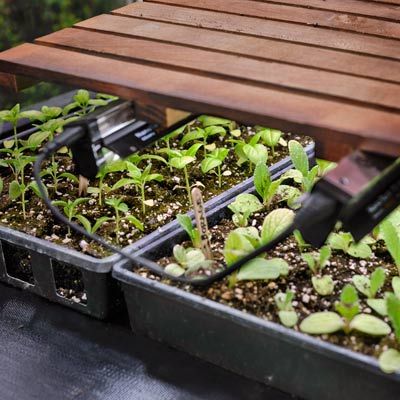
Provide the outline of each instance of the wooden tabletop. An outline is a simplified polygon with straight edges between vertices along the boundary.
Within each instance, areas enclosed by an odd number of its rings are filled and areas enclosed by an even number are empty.
[[[0,54],[0,85],[14,84],[21,77],[58,81],[98,91],[106,92],[144,103],[152,103],[199,113],[206,113],[223,116],[251,124],[260,124],[315,136],[319,156],[337,159],[355,147],[387,153],[396,156],[400,155],[400,0],[365,1],[361,0],[152,0],[133,4],[79,23],[72,27],[37,39],[34,44],[25,44]]]

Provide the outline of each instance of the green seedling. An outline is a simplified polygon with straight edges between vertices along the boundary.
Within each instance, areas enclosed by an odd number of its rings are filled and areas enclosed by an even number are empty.
[[[288,327],[292,327],[296,325],[298,321],[298,316],[293,307],[292,302],[294,297],[294,293],[287,289],[286,293],[279,292],[274,296],[275,303],[278,309],[278,314],[280,321],[284,326]]]
[[[210,268],[213,264],[213,260],[207,260],[204,254],[200,249],[196,249],[190,248],[186,249],[180,245],[175,245],[173,249],[173,253],[176,263],[172,263],[166,266],[165,271],[169,274],[178,277],[184,275],[192,275],[196,273],[202,269],[206,270]]]
[[[308,157],[304,149],[300,143],[294,140],[290,140],[288,145],[289,149],[289,153],[292,161],[295,168],[294,170],[290,170],[283,175],[284,178],[288,178],[293,179],[296,183],[300,184],[303,192],[310,192],[316,181],[317,176],[319,168],[318,165],[310,169]]]
[[[78,198],[73,201],[69,200],[66,201],[62,200],[56,200],[52,202],[53,205],[58,207],[62,207],[64,213],[71,223],[73,219],[77,219],[78,215],[82,215],[79,212],[79,206],[84,203],[90,200],[88,199],[90,198]],[[72,234],[71,233],[71,229],[68,225],[67,230],[68,228],[68,235]]]
[[[264,128],[260,130],[257,132],[261,134],[261,139],[270,149],[271,147],[272,156],[275,156],[275,149],[277,145],[278,145],[280,141],[282,136],[282,132],[278,130],[269,128]]]
[[[379,267],[372,273],[370,277],[362,275],[354,275],[352,278],[353,283],[359,292],[363,294],[369,299],[374,299],[377,293],[383,286],[385,282],[385,273],[384,269]]]
[[[98,183],[98,187],[89,187],[87,191],[91,194],[98,194],[98,205],[101,206],[103,205],[103,193],[106,194],[111,191],[111,187],[107,185],[104,181],[106,177],[110,174],[117,172],[122,172],[126,170],[126,161],[120,160],[115,160],[117,161],[112,161],[105,164],[101,167],[97,175]]]
[[[322,177],[332,170],[336,168],[337,164],[336,163],[321,159],[316,159],[316,162],[318,166],[318,177]]]
[[[259,143],[261,137],[260,132],[251,138],[247,144],[244,140],[239,139],[235,139],[229,140],[235,144],[234,151],[238,158],[237,164],[241,165],[249,161],[249,171],[251,172],[254,165],[262,164],[266,164],[268,160],[268,151],[267,147]]]
[[[354,330],[373,336],[386,336],[391,332],[391,328],[387,323],[376,317],[368,314],[359,314],[360,310],[356,288],[350,285],[345,285],[340,296],[340,301],[336,303],[336,309],[337,313],[333,312],[319,312],[312,314],[304,319],[300,325],[300,328],[303,332],[317,335],[333,333],[342,330],[347,334]]]
[[[187,167],[190,164],[196,161],[196,155],[202,144],[197,143],[192,145],[189,149],[185,150],[180,150],[160,149],[159,151],[167,154],[169,158],[168,165],[173,168],[180,170],[183,170],[184,174],[185,182],[189,203],[192,204],[191,195],[191,189]]]
[[[300,231],[298,230],[294,230],[293,235],[296,241],[300,253],[303,253],[304,250],[310,247],[310,246],[304,239]]]
[[[384,292],[384,298],[368,298],[367,301],[368,306],[370,307],[381,316],[386,316],[388,315],[387,308],[387,297],[392,293],[388,292]],[[400,298],[400,277],[396,277],[398,276],[392,278],[392,283],[391,281],[393,292],[393,293],[399,300]]]
[[[264,244],[268,243],[277,237],[282,233],[290,226],[293,221],[295,215],[293,211],[288,209],[283,208],[279,208],[274,210],[267,215],[264,220],[261,231],[261,243]]]
[[[37,118],[40,122],[45,123],[53,119],[59,118],[62,114],[63,110],[59,107],[53,107],[43,106],[41,109],[40,113]]]
[[[363,259],[369,259],[372,255],[372,251],[369,244],[373,242],[372,238],[366,237],[356,244],[353,237],[350,233],[340,232],[340,233],[332,233],[328,239],[328,243],[331,248],[335,250],[339,250],[353,257]]]
[[[400,235],[399,230],[397,227],[391,220],[387,219],[381,224],[380,229],[387,249],[393,259],[398,270],[399,276],[400,274]]]
[[[218,177],[218,184],[220,189],[222,186],[222,176],[221,167],[229,152],[229,149],[223,148],[217,148],[209,153],[206,156],[201,163],[201,171],[205,174],[211,171],[215,173]]]
[[[79,215],[76,215],[76,219],[80,222],[86,231],[91,234],[95,234],[101,227],[103,224],[107,222],[112,220],[112,218],[104,216],[97,219],[96,220],[93,225],[85,216],[77,214]]]
[[[14,140],[8,141],[7,146],[9,148],[14,146],[18,149],[18,143],[17,130],[18,122],[22,119],[29,119],[32,121],[36,120],[39,116],[41,112],[33,110],[29,111],[21,111],[20,104],[16,104],[14,107],[9,110],[4,110],[0,111],[0,122],[7,122],[11,124],[13,130]]]
[[[227,119],[216,117],[204,115],[200,115],[197,119],[201,124],[203,128],[206,128],[212,126],[221,126],[226,127],[230,130],[232,130],[236,128],[236,122]]]
[[[254,171],[254,185],[258,194],[261,198],[263,203],[266,208],[269,208],[272,202],[278,191],[279,187],[281,183],[281,178],[274,181],[272,179],[268,167],[264,164],[257,164],[257,165]]]
[[[108,105],[108,101],[106,99],[102,98],[91,99],[88,90],[79,89],[73,97],[73,102],[64,107],[63,111],[63,115],[69,115],[73,110],[77,116],[83,116],[93,111],[96,107]]]
[[[392,324],[397,342],[400,343],[400,301],[399,297],[394,294],[389,294],[386,299],[387,305],[387,311],[391,324]],[[379,363],[380,367],[384,372],[388,373],[392,373],[400,371],[400,352],[394,349],[388,349],[381,354],[379,358]]]
[[[239,227],[244,227],[248,225],[248,220],[251,215],[256,212],[261,210],[263,207],[262,203],[259,201],[257,197],[251,194],[244,193],[237,196],[235,200],[228,207],[233,213],[232,220],[235,225]]]
[[[0,195],[3,191],[4,187],[4,181],[0,176]]]
[[[160,182],[163,180],[163,176],[160,174],[151,174],[152,164],[148,164],[144,170],[139,169],[137,166],[131,163],[127,162],[126,166],[128,173],[128,178],[123,178],[113,185],[112,190],[114,191],[123,187],[131,185],[138,187],[140,191],[140,195],[142,208],[142,214],[145,215],[146,211],[146,205],[151,203],[146,201],[145,194],[145,188],[148,183],[154,181]]]
[[[114,198],[106,199],[106,204],[112,207],[114,211],[114,218],[116,229],[117,235],[120,231],[121,213],[124,214],[123,218],[134,225],[138,230],[143,231],[144,227],[143,223],[138,219],[132,215],[128,214],[129,210],[128,205],[124,203],[122,198]]]
[[[202,245],[200,232],[197,228],[193,227],[191,218],[186,214],[178,214],[176,218],[181,227],[184,229],[190,238],[194,247],[200,249]]]
[[[204,129],[197,127],[185,134],[181,140],[180,143],[181,146],[185,145],[185,144],[193,141],[198,142],[200,141],[203,147],[204,153],[204,157],[208,156],[207,155],[207,150],[211,150],[211,151],[215,149],[215,143],[208,145],[208,141],[209,137],[217,135],[224,136],[226,133],[225,129],[221,126],[209,126]]]
[[[303,260],[305,261],[312,272],[314,276],[312,276],[312,284],[317,293],[323,296],[329,295],[333,293],[334,289],[334,283],[332,277],[328,275],[320,276],[321,272],[327,264],[331,255],[331,249],[327,246],[323,246],[319,251],[315,251],[310,253],[303,253],[302,256]]]

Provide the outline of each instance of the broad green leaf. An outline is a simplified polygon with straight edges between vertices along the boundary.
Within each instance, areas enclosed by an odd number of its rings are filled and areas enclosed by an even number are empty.
[[[185,156],[195,157],[198,151],[203,145],[204,144],[198,143],[194,144],[189,148],[190,149],[185,150]]]
[[[386,373],[392,373],[400,371],[400,352],[394,349],[389,349],[385,351],[379,356],[379,365],[382,371]]]
[[[268,194],[268,189],[271,183],[271,180],[270,173],[267,166],[265,164],[261,163],[256,165],[256,167],[254,171],[254,185],[258,194],[262,197],[261,198],[265,199],[267,192]]]
[[[221,126],[208,126],[210,127],[206,127],[205,130],[206,137],[216,135],[222,135],[222,136],[226,134],[226,130]]]
[[[128,205],[125,203],[120,203],[117,208],[118,208],[118,210],[124,213],[128,212],[129,210]]]
[[[205,135],[205,134],[204,130],[197,128],[197,129],[188,133],[184,135],[180,142],[181,147],[182,146],[189,142],[196,140],[203,139]]]
[[[245,144],[243,147],[243,151],[246,156],[253,164],[266,163],[268,159],[268,148],[261,144],[249,145],[251,144]]]
[[[9,149],[13,148],[14,146],[15,141],[13,140],[7,140],[3,142],[3,144],[4,148]]]
[[[313,286],[317,293],[321,295],[322,296],[326,296],[332,294],[334,290],[334,283],[332,277],[327,275],[325,275],[321,277],[312,276],[312,282]]]
[[[233,202],[227,207],[236,213],[237,212],[244,214],[249,212],[249,215],[262,209],[263,205],[262,204],[257,197],[251,194],[245,193],[237,196],[234,202]]]
[[[294,213],[292,210],[284,209],[277,209],[269,213],[264,220],[261,233],[261,238],[263,243],[268,243],[280,234],[289,227],[292,222],[294,217]]]
[[[183,246],[179,245],[175,245],[173,249],[173,254],[175,258],[178,262],[179,264],[186,265],[187,261],[186,250]]]
[[[351,320],[350,324],[350,328],[369,335],[376,336],[383,336],[387,335],[391,332],[391,328],[387,323],[380,319],[374,316],[367,314],[358,314]]]
[[[237,281],[246,280],[269,280],[278,278],[287,267],[287,263],[283,260],[278,258],[267,260],[266,259],[257,257],[252,260],[244,265],[239,271],[237,275]]]
[[[279,311],[278,314],[280,321],[283,325],[289,328],[290,328],[296,325],[298,321],[298,316],[296,312],[294,311]]]
[[[361,242],[357,243],[352,243],[349,247],[347,253],[352,256],[356,258],[367,259],[371,257],[372,255],[372,251],[370,247],[366,244]]]
[[[206,127],[214,125],[216,126],[220,125],[221,126],[227,126],[231,125],[232,121],[227,119],[217,117],[202,115],[197,118],[201,123],[203,127]]]
[[[353,240],[353,236],[349,233],[345,233],[341,232],[342,233],[333,233],[329,236],[328,241],[331,248],[337,250],[341,250],[345,252],[347,252],[350,245]]]
[[[40,191],[37,183],[35,182],[37,181],[33,181],[28,184],[27,188],[32,190],[35,194],[37,197],[42,198],[42,195]],[[48,194],[47,187],[45,186],[43,186],[44,190],[46,194],[47,196]]]
[[[252,245],[251,241],[244,236],[232,230],[229,234],[225,242],[224,249],[224,255],[225,261],[228,265],[232,264],[240,258],[254,250],[254,246]]]
[[[300,326],[300,330],[305,333],[318,335],[323,334],[328,334],[336,332],[344,328],[344,323],[341,317],[337,313],[331,312],[317,312],[307,317],[301,322]]]
[[[175,263],[171,263],[165,267],[165,272],[170,275],[172,276],[179,277],[185,274],[185,269],[184,269],[179,265]]]
[[[253,227],[241,227],[234,230],[237,233],[245,237],[251,242],[254,247],[257,247],[260,241],[260,238],[259,233],[257,228]]]
[[[170,165],[174,168],[178,169],[182,169],[188,165],[189,164],[196,160],[196,158],[194,157],[188,156],[185,156],[181,157],[175,157],[171,158],[170,163]]]
[[[316,159],[316,160],[318,167],[318,175],[321,177],[328,173],[330,171],[334,169],[337,165],[336,163],[321,159]]]
[[[381,316],[387,316],[387,308],[386,299],[367,299],[367,305]]]
[[[294,166],[299,171],[300,171],[303,176],[307,176],[307,175],[309,171],[309,161],[306,153],[304,149],[300,143],[294,140],[290,140],[288,145],[289,147],[289,153]]]
[[[133,179],[129,178],[123,178],[118,181],[112,186],[111,191],[114,191],[127,186],[131,185],[135,185],[135,183]]]
[[[281,131],[274,129],[270,129],[268,128],[260,131],[261,137],[265,144],[270,147],[274,147],[278,144],[281,137],[282,133]]]
[[[192,238],[193,234],[194,226],[193,228],[192,219],[186,214],[178,214],[176,217],[177,220],[181,227],[186,231],[190,238]]]
[[[375,269],[375,271],[371,274],[370,283],[370,292],[371,296],[369,297],[375,297],[377,293],[383,286],[386,278],[384,269],[380,267],[379,267]]]
[[[207,173],[212,170],[221,165],[222,163],[223,162],[215,158],[207,157],[201,161],[201,170],[203,173]]]
[[[40,111],[34,110],[30,110],[28,111],[24,111],[19,114],[19,118],[24,119],[22,118],[30,119],[31,121],[40,119],[40,118],[42,114]]]
[[[201,249],[189,249],[187,250],[186,251],[187,263],[188,267],[190,267],[199,263],[201,263],[207,259]]]
[[[16,181],[15,180],[11,182],[9,186],[9,196],[11,200],[14,200],[20,197],[22,193],[22,188],[20,184]]]
[[[325,267],[331,256],[331,250],[329,246],[324,246],[320,249],[319,254],[319,261],[320,267],[321,269]]]
[[[294,180],[295,182],[300,184],[303,180],[303,176],[301,172],[298,170],[294,169],[290,169],[283,174],[282,177],[283,180],[290,179]]]
[[[346,284],[341,293],[340,300],[343,304],[347,304],[350,305],[354,303],[358,302],[358,297],[357,293],[355,289],[352,285],[348,284]]]
[[[370,280],[367,276],[359,275],[355,275],[351,278],[354,284],[357,289],[358,290],[368,298],[373,297],[372,295],[371,297],[370,286]]]

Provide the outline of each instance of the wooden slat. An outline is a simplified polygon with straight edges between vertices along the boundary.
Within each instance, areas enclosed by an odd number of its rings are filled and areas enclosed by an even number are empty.
[[[268,21],[261,19],[194,9],[149,3],[134,3],[114,11],[116,14],[186,25],[256,36],[261,37],[267,37],[294,42],[367,54],[396,59],[400,59],[400,46],[397,40],[366,36],[358,34],[327,29],[320,27],[312,27],[276,21]]]
[[[400,110],[400,85],[380,82],[363,78],[358,78],[330,72],[312,70],[307,68],[262,61],[174,45],[93,32],[89,32],[77,29],[66,29],[38,39],[38,43],[60,46],[77,50],[83,50],[109,56],[116,56],[138,61],[146,61],[161,67],[177,67],[211,76],[234,78],[245,83],[250,81],[254,84],[266,84],[320,95],[325,97],[329,96],[363,103],[379,107],[385,107],[395,110]]]
[[[342,30],[400,39],[400,24],[395,22],[381,20],[370,17],[365,17],[352,15],[329,11],[303,8],[257,1],[241,0],[176,0],[146,0],[146,2],[153,3],[174,5],[197,9],[202,9],[227,13],[232,14],[249,16],[261,18],[269,20],[274,20],[298,23],[308,25],[315,25]]]
[[[12,71],[17,74],[27,74],[40,78],[45,75],[49,80],[61,80],[65,83],[103,91],[146,103],[153,102],[176,108],[183,108],[191,111],[218,114],[247,122],[269,125],[288,131],[308,133],[318,139],[320,155],[336,158],[356,146],[382,148],[394,155],[398,155],[400,151],[400,115],[312,97],[232,82],[228,84],[226,80],[198,76],[195,80],[192,74],[164,69],[69,51],[39,45],[25,44],[2,53],[0,60],[0,70]]]
[[[106,15],[101,15],[76,24],[77,27],[104,32],[116,33],[133,37],[149,39],[188,46],[244,56],[262,60],[269,60],[312,68],[339,72],[359,76],[373,78],[395,82],[400,82],[400,70],[398,61],[389,60],[368,56],[349,53],[268,39],[214,31],[179,25],[174,25],[167,23],[127,18],[122,16]]]
[[[377,3],[370,1],[366,2],[358,0],[328,0],[330,1],[322,0],[258,0],[263,3],[282,4],[292,5],[303,8],[310,9],[316,9],[325,10],[348,13],[353,15],[370,16],[390,20],[400,21],[400,7],[392,4]]]

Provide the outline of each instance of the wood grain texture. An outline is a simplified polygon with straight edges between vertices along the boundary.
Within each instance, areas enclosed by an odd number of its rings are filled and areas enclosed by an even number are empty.
[[[233,82],[229,84],[224,80],[199,76],[194,79],[192,74],[95,56],[38,45],[26,44],[2,53],[0,61],[0,70],[7,70],[22,75],[27,74],[40,78],[46,75],[48,80],[62,80],[65,84],[77,85],[118,95],[122,97],[146,103],[154,103],[195,112],[221,115],[248,123],[272,126],[282,130],[313,135],[317,139],[319,155],[336,159],[352,148],[370,146],[384,146],[387,152],[393,155],[398,155],[400,151],[400,115],[347,104]],[[29,60],[28,67],[25,60]]]
[[[268,60],[295,65],[305,66],[309,68],[325,70],[395,82],[400,82],[400,70],[398,61],[382,59],[370,56],[354,54],[329,49],[325,49],[264,38],[259,38],[203,29],[199,32],[198,28],[153,21],[149,21],[105,14],[80,22],[74,26],[101,32],[108,32],[132,37],[150,39],[155,41],[183,45],[203,49],[212,50],[219,53],[225,53],[244,56],[262,60]]]
[[[385,3],[378,3],[371,1],[349,0],[328,0],[330,1],[322,0],[256,0],[262,3],[266,3],[287,5],[291,5],[308,9],[314,9],[334,11],[355,15],[368,16],[389,20],[400,21],[400,7],[395,3],[391,4]],[[399,6],[400,2],[397,2]]]
[[[288,5],[246,0],[180,0],[146,0],[146,2],[153,3],[174,5],[198,9],[202,9],[232,14],[250,16],[270,20],[290,22],[308,25],[313,25],[347,31],[350,31],[391,38],[400,38],[400,24],[395,22],[377,19],[370,17],[358,16],[353,14],[341,13],[333,11],[302,8]]]
[[[115,10],[114,14],[159,21],[211,29],[219,31],[232,32],[260,37],[268,37],[287,41],[337,49],[353,52],[367,54],[400,60],[400,46],[398,40],[381,38],[317,27],[299,25],[277,21],[268,21],[263,19],[229,14],[223,14],[211,11],[192,9],[167,5],[150,3],[134,3],[119,9]]]
[[[286,89],[315,94],[326,97],[335,97],[345,100],[363,103],[372,106],[400,110],[400,85],[378,82],[370,79],[360,78],[324,71],[317,71],[301,67],[256,60],[252,59],[174,45],[132,38],[120,37],[115,35],[84,31],[79,29],[66,29],[38,39],[38,43],[95,53],[102,55],[121,57],[128,60],[145,61],[151,65],[170,68],[179,68],[191,72],[230,80],[234,79],[243,83],[277,86]]]

